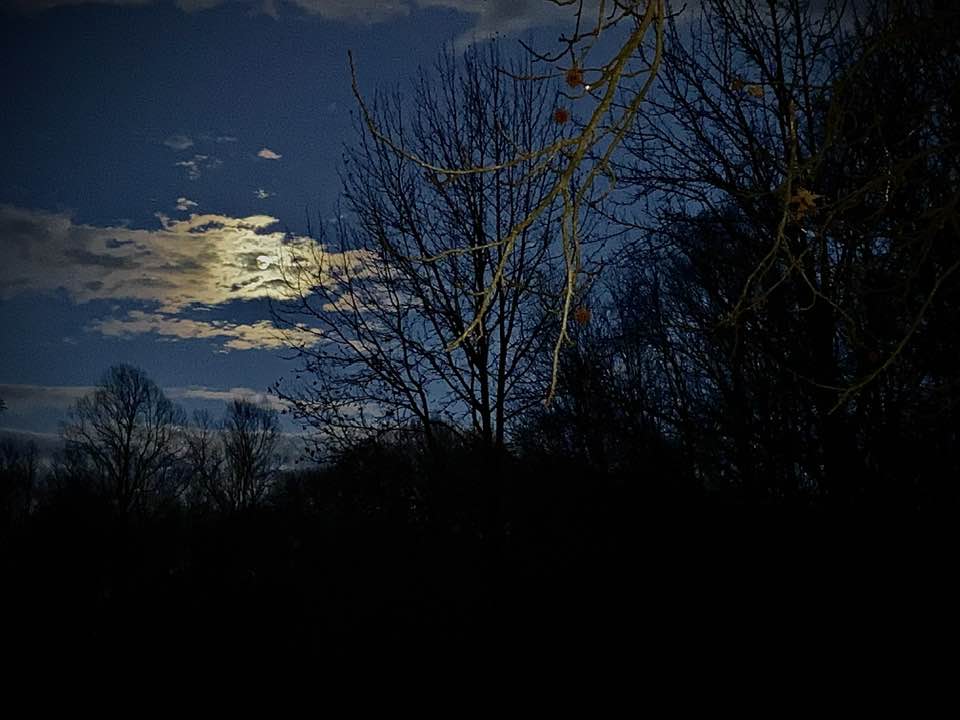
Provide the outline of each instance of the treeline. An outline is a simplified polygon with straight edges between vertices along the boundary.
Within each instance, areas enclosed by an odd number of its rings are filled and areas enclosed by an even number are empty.
[[[76,403],[63,424],[64,449],[51,464],[40,461],[34,447],[5,443],[0,470],[3,494],[2,567],[6,616],[22,619],[6,635],[11,647],[54,648],[94,654],[103,649],[156,654],[190,646],[216,653],[260,649],[313,650],[359,639],[514,631],[546,626],[558,611],[550,597],[574,564],[602,581],[604,568],[589,568],[597,551],[618,553],[637,518],[626,515],[634,503],[622,481],[602,477],[584,463],[491,453],[481,440],[452,430],[429,446],[415,428],[354,445],[329,466],[297,470],[279,465],[277,411],[241,401],[230,403],[221,422],[199,413],[190,421],[140,369],[119,364],[107,370],[96,391]]]
[[[680,639],[696,643],[715,637],[731,641],[746,627],[790,619],[790,632],[820,631],[828,617],[848,622],[847,633],[874,631],[871,618],[895,601],[887,585],[904,582],[932,613],[951,597],[941,565],[956,539],[953,507],[843,510],[811,502],[743,503],[739,494],[709,493],[698,483],[695,465],[677,442],[626,419],[593,414],[587,436],[574,429],[585,417],[563,417],[573,403],[531,422],[525,444],[508,453],[494,453],[481,441],[451,431],[429,447],[420,433],[394,434],[356,445],[329,466],[298,470],[248,462],[272,422],[246,423],[251,414],[268,417],[270,411],[232,403],[222,424],[167,425],[164,457],[140,423],[151,418],[183,419],[176,413],[142,413],[135,422],[126,482],[115,473],[116,463],[94,464],[104,452],[77,446],[76,427],[65,426],[68,450],[47,474],[31,469],[29,451],[3,467],[5,518],[1,545],[5,616],[18,619],[6,635],[8,647],[154,654],[178,653],[327,652],[362,641],[447,639],[601,644],[612,638],[643,638],[648,647],[671,648]],[[114,367],[105,381],[121,377],[152,389],[148,379],[132,368]],[[80,424],[79,411],[108,404],[95,396],[79,403],[72,420]],[[602,407],[606,392],[592,396],[590,407]],[[821,594],[828,586],[835,599],[823,605]]]

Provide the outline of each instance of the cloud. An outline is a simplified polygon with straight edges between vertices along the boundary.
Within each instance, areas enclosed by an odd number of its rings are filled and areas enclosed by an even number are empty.
[[[251,7],[270,17],[278,17],[279,8],[285,5],[295,8],[303,13],[333,20],[367,23],[383,22],[397,16],[407,15],[410,11],[410,2],[403,0],[175,0],[174,4],[184,12],[191,13],[209,10],[225,5],[239,4]],[[158,4],[160,0],[7,0],[14,10],[26,13],[38,12],[62,6],[91,5],[142,6]]]
[[[275,193],[269,192],[261,188],[256,189],[253,194],[260,200],[266,199],[275,195]]]
[[[488,37],[497,32],[503,33],[518,32],[541,22],[570,17],[569,8],[559,8],[547,0],[176,0],[175,5],[187,13],[203,12],[230,4],[241,4],[251,7],[267,16],[276,18],[284,8],[288,8],[306,15],[318,17],[326,20],[367,24],[376,24],[407,16],[416,8],[439,7],[477,16],[477,24],[473,33],[479,37]],[[13,7],[23,12],[36,12],[60,6],[88,4],[141,6],[155,4],[159,0],[13,0]]]
[[[279,8],[285,5],[295,8],[306,14],[319,16],[326,19],[368,23],[380,22],[410,13],[410,2],[402,0],[175,0],[174,4],[184,12],[191,13],[209,10],[225,5],[245,5],[256,9],[265,15],[276,17],[279,13]],[[159,4],[159,0],[6,0],[12,9],[25,13],[38,12],[64,6],[90,5],[141,6]]]
[[[185,388],[171,388],[166,391],[167,396],[174,400],[210,401],[227,403],[237,400],[245,400],[254,404],[271,408],[278,411],[289,408],[288,403],[273,395],[245,387],[236,387],[225,390],[217,390],[199,386],[193,386]]]
[[[262,148],[257,154],[257,156],[264,159],[273,160],[280,160],[283,156],[268,148]]]
[[[25,13],[38,12],[62,6],[73,6],[90,4],[120,6],[141,6],[153,4],[154,0],[9,0],[8,5],[13,9]]]
[[[407,16],[410,11],[410,3],[398,0],[288,0],[288,4],[295,6],[306,13],[323,17],[328,19],[357,22],[369,24],[377,23],[389,20],[399,16]]]
[[[204,321],[167,314],[133,310],[121,319],[96,320],[88,329],[112,337],[131,337],[146,334],[155,334],[175,341],[203,339],[219,341],[223,350],[279,349],[296,343],[311,346],[318,344],[321,338],[303,326],[290,330],[275,328],[270,321],[260,321],[250,324],[241,324],[224,321]]]
[[[213,214],[195,214],[188,219],[176,220],[161,216],[158,229],[95,226],[74,223],[68,215],[0,204],[0,236],[3,240],[3,256],[0,265],[0,300],[28,292],[65,291],[78,303],[102,299],[121,299],[148,303],[163,313],[175,313],[192,306],[213,306],[233,301],[282,296],[284,286],[278,264],[281,254],[315,246],[311,238],[291,236],[275,230],[278,220],[265,214],[239,218]],[[326,262],[357,264],[356,252],[345,255],[328,254]]]
[[[178,197],[176,204],[176,209],[182,211],[186,212],[193,208],[198,207],[198,203],[191,200],[185,197]]]
[[[64,410],[74,405],[77,400],[93,392],[95,388],[91,386],[51,386],[27,384],[0,384],[0,396],[6,403],[10,412],[19,413],[35,410],[39,408],[60,410]]]
[[[164,139],[163,144],[168,147],[175,150],[180,151],[190,148],[194,145],[192,139],[187,136],[180,134],[176,134]]]
[[[225,5],[239,4],[251,7],[270,17],[278,17],[280,7],[287,5],[306,14],[333,20],[367,23],[383,22],[397,16],[407,15],[410,11],[410,2],[406,0],[175,0],[174,4],[184,12],[191,13],[209,10]],[[90,5],[143,6],[158,4],[160,0],[7,0],[14,10],[26,13],[37,12],[63,6]]]
[[[474,16],[474,27],[457,41],[462,44],[474,39],[484,39],[499,34],[516,34],[537,26],[547,26],[572,20],[573,5],[562,7],[548,0],[176,0],[175,5],[187,13],[207,11],[230,4],[243,4],[269,17],[277,18],[283,10],[332,21],[365,24],[381,23],[409,16],[416,9],[440,8]],[[94,4],[113,5],[151,5],[160,0],[13,0],[13,7],[23,12],[35,12],[66,5]],[[595,12],[598,6],[597,0],[585,0],[586,13]]]
[[[217,158],[213,158],[209,156],[200,154],[195,154],[190,160],[178,161],[173,165],[186,168],[187,172],[187,176],[190,180],[194,181],[200,178],[203,170],[213,169],[222,165],[222,161]]]
[[[77,400],[92,394],[97,390],[97,386],[51,386],[31,384],[0,384],[0,398],[4,399],[11,413],[23,414],[41,409],[59,411],[61,415],[74,406]],[[201,386],[163,388],[165,395],[173,401],[213,401],[228,402],[238,399],[242,399],[279,410],[287,407],[287,403],[274,396],[246,387],[236,387],[225,390],[213,389]]]
[[[454,10],[460,13],[473,15],[475,19],[473,27],[459,39],[461,45],[465,41],[486,39],[499,34],[516,34],[538,26],[547,26],[574,20],[573,10],[577,3],[565,7],[556,5],[548,0],[487,0],[480,2],[473,0],[415,0],[420,8],[438,8]],[[589,13],[592,5],[596,5],[595,0],[585,2],[585,13]]]

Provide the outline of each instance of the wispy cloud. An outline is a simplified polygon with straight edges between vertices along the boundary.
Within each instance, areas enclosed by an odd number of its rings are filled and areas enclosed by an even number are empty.
[[[203,339],[217,341],[223,351],[261,349],[276,349],[288,346],[293,343],[309,346],[318,344],[321,339],[318,334],[312,333],[305,327],[299,327],[292,331],[276,329],[270,321],[260,321],[250,324],[241,324],[224,321],[205,321],[161,313],[151,313],[135,310],[129,312],[125,318],[100,320],[94,322],[89,329],[111,337],[131,337],[146,334],[155,334],[174,341]]]
[[[185,168],[189,179],[194,181],[200,178],[205,170],[212,169],[220,166],[223,162],[217,158],[201,154],[195,154],[190,160],[178,161],[173,165]]]
[[[192,147],[194,144],[193,140],[188,136],[181,134],[177,134],[167,137],[163,142],[164,145],[174,150],[181,151]]]
[[[93,392],[95,388],[91,386],[52,386],[28,384],[0,384],[0,396],[5,402],[11,412],[23,412],[39,408],[64,409],[71,406],[79,399]]]
[[[288,0],[287,4],[294,6],[306,13],[323,17],[328,19],[368,23],[378,23],[400,16],[409,15],[411,3],[397,0]]]
[[[289,407],[288,403],[273,395],[245,387],[236,387],[225,390],[219,390],[198,386],[192,386],[184,388],[171,388],[166,391],[167,396],[174,400],[183,400],[208,401],[228,403],[237,400],[245,400],[261,406],[265,406],[279,411]]]
[[[33,384],[0,384],[0,395],[6,403],[10,412],[21,414],[35,411],[42,409],[58,411],[62,414],[75,405],[76,401],[95,392],[97,386],[53,386]],[[288,406],[282,400],[270,394],[246,387],[235,387],[227,389],[215,389],[202,386],[175,387],[164,388],[165,396],[174,401],[199,401],[230,402],[238,399],[242,399],[279,410]]]
[[[185,197],[177,197],[176,208],[177,210],[185,212],[197,207],[198,207],[198,203],[189,199]]]
[[[280,160],[282,157],[282,155],[268,148],[262,148],[257,154],[257,156],[264,159],[273,160]]]
[[[275,195],[275,193],[269,192],[261,188],[259,188],[253,192],[256,198],[262,200],[266,199]]]
[[[96,5],[135,6],[151,5],[155,0],[9,0],[5,4],[16,10],[27,13],[41,11],[63,6],[70,6],[90,4]]]
[[[506,35],[517,34],[538,26],[546,26],[573,20],[573,10],[577,3],[565,6],[560,6],[547,0],[487,0],[480,2],[473,0],[415,0],[420,8],[440,8],[453,10],[474,16],[474,25],[459,39],[461,44],[468,41],[486,39],[499,34]],[[596,6],[596,0],[585,0],[585,12],[591,12],[591,6]]]

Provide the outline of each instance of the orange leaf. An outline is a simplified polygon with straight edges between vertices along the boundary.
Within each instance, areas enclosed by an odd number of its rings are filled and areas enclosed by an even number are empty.
[[[803,187],[798,187],[789,201],[789,205],[793,210],[793,214],[796,219],[801,219],[808,214],[814,214],[817,210],[817,199],[823,196],[818,195]]]

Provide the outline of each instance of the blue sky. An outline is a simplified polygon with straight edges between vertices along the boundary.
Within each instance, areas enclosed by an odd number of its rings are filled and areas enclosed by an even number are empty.
[[[0,119],[5,148],[0,181],[0,344],[0,395],[9,405],[0,426],[53,433],[67,406],[94,384],[109,364],[126,361],[140,366],[186,408],[221,403],[230,396],[263,393],[274,380],[292,371],[270,325],[266,298],[276,277],[272,251],[286,231],[303,233],[306,214],[326,216],[334,212],[339,189],[337,167],[344,143],[354,138],[347,50],[354,51],[363,94],[403,84],[447,44],[501,33],[514,48],[516,35],[554,27],[563,16],[545,0],[295,0],[285,1],[1,0],[0,58],[5,110]]]

